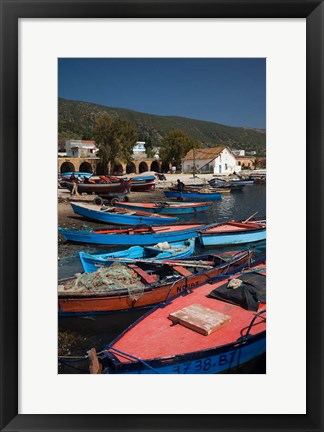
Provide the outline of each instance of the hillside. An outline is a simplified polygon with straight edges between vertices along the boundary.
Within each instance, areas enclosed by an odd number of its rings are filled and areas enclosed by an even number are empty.
[[[164,135],[170,131],[176,129],[182,129],[192,138],[203,142],[203,147],[210,147],[222,145],[228,146],[234,149],[255,150],[260,156],[265,155],[266,147],[266,134],[264,130],[248,128],[226,126],[216,123],[174,116],[162,116],[143,113],[121,108],[113,108],[86,102],[75,101],[58,98],[58,133],[59,143],[69,138],[80,139],[91,139],[94,125],[97,116],[104,112],[108,112],[113,117],[119,116],[131,122],[135,123],[140,133],[139,140],[146,141],[149,136],[154,146],[162,146],[161,141]]]

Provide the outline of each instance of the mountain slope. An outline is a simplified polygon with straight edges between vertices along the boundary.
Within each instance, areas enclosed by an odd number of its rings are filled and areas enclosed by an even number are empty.
[[[149,136],[152,144],[156,146],[163,145],[161,141],[164,135],[170,131],[176,129],[183,129],[192,139],[197,139],[203,143],[203,147],[210,147],[222,145],[230,146],[233,149],[256,150],[259,155],[264,155],[266,148],[266,134],[264,130],[248,128],[226,126],[216,123],[174,116],[161,116],[138,112],[122,108],[113,108],[86,102],[68,100],[60,98],[58,100],[58,124],[59,142],[71,138],[79,139],[84,138],[88,139],[92,138],[92,132],[97,116],[105,112],[114,117],[118,116],[134,123],[135,123],[140,133],[139,140],[146,141]]]

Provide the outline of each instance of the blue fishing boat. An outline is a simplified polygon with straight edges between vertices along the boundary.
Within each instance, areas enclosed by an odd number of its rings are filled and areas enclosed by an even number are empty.
[[[180,225],[159,226],[151,227],[119,229],[101,230],[72,230],[59,227],[58,230],[59,232],[65,240],[81,243],[85,243],[109,245],[152,245],[162,242],[176,242],[186,240],[197,237],[200,229],[204,228],[204,224],[182,224]]]
[[[150,261],[151,260],[157,261],[164,260],[183,259],[189,257],[194,253],[195,243],[195,239],[188,239],[190,240],[180,242],[170,243],[167,242],[158,244],[153,246],[147,246],[143,247],[139,246],[134,246],[126,250],[118,251],[102,254],[91,255],[84,252],[79,252],[79,256],[85,273],[90,273],[96,271],[100,265],[110,265],[117,259],[121,261],[132,259],[137,259]]]
[[[153,213],[172,215],[180,214],[189,214],[193,213],[206,211],[210,209],[213,203],[211,202],[189,202],[185,203],[171,202],[155,202],[147,203],[121,202],[117,202],[114,204],[118,207],[137,210],[144,210]]]
[[[202,374],[231,373],[250,361],[258,358],[266,352],[266,263],[259,264],[220,281],[218,278],[213,284],[206,284],[180,294],[168,303],[154,309],[142,317],[127,329],[97,355],[94,349],[90,351],[90,373],[123,374]],[[235,286],[236,278],[239,286],[234,289],[228,289],[229,281]]]
[[[221,246],[237,244],[243,244],[261,241],[266,239],[266,224],[263,222],[246,222],[230,221],[224,223],[211,225],[205,229],[200,230],[199,235],[200,233],[199,240],[203,246]]]
[[[84,205],[71,204],[73,211],[77,214],[93,220],[109,224],[128,225],[146,225],[153,226],[151,225],[171,224],[177,221],[177,217],[166,216],[140,211],[131,211],[131,210],[114,207],[106,207],[104,206],[100,208],[94,204]]]
[[[135,176],[131,177],[131,179],[133,183],[145,181],[152,181],[156,180],[155,176],[153,175],[146,175],[142,176]]]
[[[90,178],[93,174],[94,173],[85,172],[63,172],[65,173],[61,173],[61,177],[66,177],[70,178],[73,173],[76,178],[79,178],[77,177]]]
[[[186,192],[168,191],[164,191],[164,195],[168,198],[174,198],[186,200],[192,200],[211,201],[218,200],[222,198],[222,194],[220,193],[215,193],[211,192],[211,193],[196,192],[184,191]]]

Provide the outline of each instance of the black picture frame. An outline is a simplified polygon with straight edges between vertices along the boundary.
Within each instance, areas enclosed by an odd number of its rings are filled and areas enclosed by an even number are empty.
[[[70,430],[95,431],[143,430],[148,431],[212,430],[305,431],[323,431],[323,348],[324,344],[323,329],[323,204],[323,138],[324,128],[323,107],[324,75],[323,64],[324,50],[323,29],[324,7],[322,2],[305,0],[296,1],[254,0],[250,1],[224,0],[144,1],[109,1],[69,0],[63,1],[0,0],[1,24],[1,141],[0,152],[1,174],[1,214],[0,218],[1,236],[0,240],[1,254],[0,267],[1,307],[1,421],[0,426],[2,431],[66,431]],[[306,18],[307,27],[307,348],[307,413],[303,415],[119,415],[26,415],[18,414],[18,274],[17,270],[19,173],[18,166],[18,18],[106,18],[115,18]],[[255,388],[256,397],[262,393],[262,389]],[[286,365],[293,360],[294,352],[292,358],[283,360]]]

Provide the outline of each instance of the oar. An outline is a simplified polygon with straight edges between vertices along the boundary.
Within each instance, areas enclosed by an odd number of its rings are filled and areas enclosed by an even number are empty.
[[[249,217],[244,221],[242,222],[245,223],[247,222],[257,214],[260,213],[258,211],[256,212]]]
[[[156,264],[163,265],[176,266],[191,267],[212,268],[213,266],[208,261],[206,262],[202,261],[198,262],[192,261],[187,262],[181,261],[162,260],[160,261],[146,260],[126,258],[109,258],[108,256],[107,261],[119,262],[134,263]],[[107,266],[105,265],[107,264],[104,263],[100,264],[95,264],[95,267]]]

